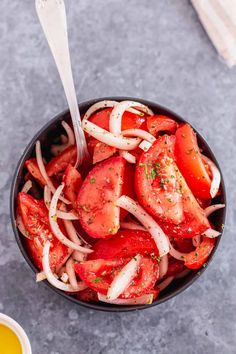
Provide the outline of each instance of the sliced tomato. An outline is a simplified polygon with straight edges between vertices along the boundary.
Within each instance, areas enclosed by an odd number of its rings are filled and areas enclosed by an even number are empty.
[[[82,182],[82,178],[80,174],[73,166],[69,164],[65,171],[64,175],[63,176],[63,181],[65,185],[64,190],[64,194],[69,201],[74,205],[77,199],[77,197],[78,193],[83,181]]]
[[[184,262],[182,261],[177,260],[171,257],[170,259],[169,257],[168,270],[166,275],[167,277],[171,276],[175,276],[175,275],[184,271],[185,267]]]
[[[125,179],[125,172],[126,162],[122,157],[118,156],[103,161],[94,167],[87,176],[82,185],[77,198],[77,209],[80,217],[80,221],[82,226],[89,236],[96,238],[105,238],[117,233],[119,226],[120,213],[119,208],[115,206],[115,200],[121,196],[123,186]]]
[[[79,300],[87,302],[98,302],[98,297],[97,292],[96,292],[93,290],[89,288],[87,288],[81,291],[76,294],[76,298]]]
[[[46,185],[46,181],[45,180],[41,174],[40,170],[39,170],[36,158],[32,158],[26,161],[25,160],[25,165],[29,172],[41,186],[45,186]]]
[[[177,164],[188,185],[195,197],[204,200],[211,199],[210,192],[211,181],[201,157],[201,153],[198,146],[196,135],[193,130],[189,124],[184,124],[177,129],[176,134],[176,138],[175,153]]]
[[[54,158],[47,164],[46,169],[48,176],[52,177],[50,176],[56,175],[61,172],[66,170],[66,169],[69,164],[74,165],[76,161],[77,153],[77,149],[75,145],[69,147],[63,151],[57,156]]]
[[[63,261],[68,255],[68,248],[59,242],[59,240],[52,234],[49,223],[48,215],[48,211],[43,201],[34,199],[33,197],[25,193],[21,192],[18,195],[18,208],[24,225],[31,239],[25,238],[25,243],[31,258],[36,266],[42,271],[42,258],[43,248],[47,240],[50,240],[51,244],[50,253],[50,265],[52,269],[56,269]]]
[[[116,153],[117,149],[104,143],[98,141],[94,147],[93,154],[93,164],[95,164],[108,158],[112,156]]]
[[[184,253],[188,253],[194,250],[196,248],[193,245],[192,240],[191,238],[187,238],[175,237],[173,241],[175,248],[179,251]]]
[[[139,201],[150,214],[162,221],[178,224],[183,221],[184,217],[183,210],[182,197],[180,191],[179,183],[176,176],[176,165],[173,158],[173,152],[175,137],[173,136],[164,135],[164,136],[158,138],[147,152],[143,152],[136,167],[135,180],[136,193]]]
[[[126,163],[125,168],[123,185],[122,186],[122,195],[126,195],[133,199],[135,198],[134,179],[135,173],[135,169],[133,165],[128,163]],[[120,219],[123,220],[128,214],[128,212],[124,209],[120,209]]]
[[[153,239],[149,233],[145,231],[135,230],[120,230],[117,234],[108,239],[104,239],[100,240],[94,245],[93,250],[94,252],[89,255],[89,260],[96,259],[103,259],[126,258],[131,257],[137,254],[158,256],[159,252]]]
[[[79,264],[75,264],[75,270],[81,279],[87,286],[94,290],[103,294],[107,294],[108,289],[111,283],[114,278],[122,268],[130,259],[126,259],[118,258],[120,259],[106,260],[100,259],[87,261]],[[133,280],[132,283],[124,292],[119,298],[132,298],[140,296],[152,290],[159,275],[159,269],[156,263],[151,258],[143,257],[140,263],[140,266],[137,275]]]
[[[202,267],[207,260],[209,256],[214,248],[215,244],[215,240],[214,238],[210,238],[204,237],[203,240],[199,246],[193,251],[186,255],[184,259],[186,267],[192,269],[198,269]]]
[[[140,113],[140,115],[137,115],[133,113],[127,111],[123,114],[122,121],[122,130],[137,128],[140,128],[143,124],[145,122],[146,118],[144,114]],[[89,119],[91,122],[97,125],[106,130],[109,130],[109,125],[110,115],[112,111],[112,108],[106,108],[92,115]]]
[[[147,127],[149,132],[156,137],[157,136],[159,132],[169,132],[173,134],[174,134],[178,126],[177,122],[174,120],[166,116],[162,115],[155,115],[147,117]]]

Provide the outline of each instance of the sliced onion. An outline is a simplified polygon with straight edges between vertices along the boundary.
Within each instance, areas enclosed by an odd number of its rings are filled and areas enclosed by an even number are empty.
[[[159,279],[162,279],[166,274],[168,270],[168,255],[164,255],[161,259],[160,263],[159,264]]]
[[[201,235],[196,235],[198,236],[194,236],[192,239],[192,243],[194,247],[196,247],[200,246],[201,240]]]
[[[72,255],[72,258],[76,261],[81,262],[86,261],[87,257],[87,254],[83,253],[79,251],[74,251]]]
[[[47,279],[45,274],[44,271],[42,271],[36,274],[36,282],[40,282]]]
[[[55,272],[56,274],[54,275],[56,275],[60,272],[61,272],[62,269],[65,268],[64,266],[67,261],[70,257],[73,252],[73,250],[72,249],[68,249],[68,253],[67,254],[61,262],[56,268]]]
[[[121,270],[114,278],[110,286],[109,287],[107,294],[107,298],[111,300],[115,300],[116,299],[125,291],[137,274],[141,259],[141,255],[137,255],[131,259]]]
[[[153,116],[153,112],[146,106],[138,102],[130,101],[122,101],[117,104],[113,109],[110,116],[109,127],[110,132],[114,134],[119,134],[121,133],[121,129],[122,117],[125,111],[129,108],[133,107],[137,108],[143,112]]]
[[[207,157],[204,155],[202,155],[202,158],[206,164],[210,167],[212,174],[212,178],[210,190],[211,197],[214,198],[216,195],[219,189],[221,180],[221,176],[219,171],[215,164]]]
[[[56,144],[51,146],[51,153],[55,156],[62,152],[63,151],[70,146],[75,144],[75,138],[73,130],[70,126],[71,125],[67,124],[65,121],[61,121],[63,122],[61,123],[67,134],[67,136],[66,143],[62,144],[63,145],[58,145]]]
[[[175,276],[176,279],[180,279],[183,278],[188,275],[191,271],[191,270],[186,268],[186,269],[176,275]]]
[[[51,192],[47,184],[46,186],[45,184],[44,189],[44,202],[46,206],[49,210],[50,207],[51,199]]]
[[[116,201],[116,205],[126,210],[135,216],[139,221],[147,230],[152,236],[158,248],[160,257],[162,257],[167,254],[168,254],[169,250],[169,241],[167,237],[163,231],[153,218],[136,202],[129,197],[124,195],[123,195]]]
[[[64,225],[66,229],[68,236],[70,239],[72,241],[78,245],[81,245],[82,243],[80,239],[72,222],[67,220],[64,220]]]
[[[65,271],[61,273],[60,278],[63,283],[67,284],[69,280],[69,276]]]
[[[27,180],[22,188],[21,192],[28,193],[28,192],[32,187],[32,182],[33,181],[29,180],[28,181]]]
[[[64,187],[64,183],[62,183],[57,189],[54,194],[50,205],[49,214],[49,219],[50,225],[54,235],[59,241],[68,247],[72,249],[87,253],[91,253],[92,251],[88,249],[84,248],[68,239],[62,232],[57,222],[57,216],[56,214],[57,210],[57,206],[58,200],[62,191]],[[66,221],[69,222],[69,220]]]
[[[85,120],[82,121],[82,126],[83,130],[93,137],[102,142],[110,146],[116,147],[117,149],[126,150],[132,150],[136,148],[139,144],[140,143],[140,139],[136,138],[126,138],[122,136],[113,134],[100,127],[89,121]]]
[[[74,262],[73,258],[71,258],[67,261],[66,266],[66,271],[68,275],[69,278],[69,282],[73,289],[78,291],[78,284],[74,268]]]
[[[59,210],[57,210],[56,213],[58,218],[65,220],[78,220],[78,216],[77,216],[72,212],[66,212]]]
[[[120,150],[119,152],[120,156],[122,156],[127,162],[135,164],[136,162],[136,157],[128,152],[123,150]]]
[[[29,234],[29,233],[26,229],[23,222],[21,215],[17,212],[16,219],[16,225],[23,236],[31,240],[32,238]]]
[[[137,137],[142,139],[145,140],[151,144],[153,144],[155,142],[156,138],[148,132],[144,130],[140,129],[126,129],[128,130],[124,130],[120,133],[124,136]]]
[[[164,281],[157,285],[157,287],[161,290],[159,291],[163,291],[166,287],[168,287],[175,277],[174,276],[171,276],[167,277]]]
[[[217,204],[213,205],[208,206],[210,207],[205,208],[205,214],[207,217],[213,213],[215,211],[225,207],[225,204]]]
[[[173,247],[170,241],[169,244],[170,248],[169,252],[172,257],[178,260],[183,261],[185,256],[188,254],[181,252],[180,252]]]
[[[56,278],[52,272],[50,267],[49,260],[50,245],[50,241],[47,241],[44,246],[43,251],[42,263],[43,265],[43,270],[47,278],[48,282],[58,289],[68,292],[75,292],[79,291],[83,290],[88,287],[82,282],[79,282],[78,285],[78,289],[75,291],[71,285],[69,284],[65,284]]]
[[[120,225],[121,228],[124,229],[137,230],[146,231],[148,230],[144,229],[146,228],[136,223],[130,222],[121,222]]]
[[[213,229],[210,228],[204,232],[203,235],[209,238],[215,238],[221,235],[221,232],[219,232]]]
[[[120,305],[141,305],[152,304],[153,300],[153,294],[146,294],[142,296],[136,298],[128,299],[119,299],[111,300],[106,297],[107,296],[100,293],[98,293],[98,297],[99,301],[100,301],[111,304]]]
[[[104,108],[108,108],[116,106],[120,102],[108,100],[104,100],[96,103],[89,108],[85,114],[83,119],[89,119],[90,116],[97,111]],[[139,115],[143,115],[144,114],[135,109],[131,108],[127,109],[127,111],[128,111],[135,114]]]
[[[148,152],[149,148],[153,145],[151,143],[145,140],[144,140],[139,144],[139,148],[146,152],[147,150]]]

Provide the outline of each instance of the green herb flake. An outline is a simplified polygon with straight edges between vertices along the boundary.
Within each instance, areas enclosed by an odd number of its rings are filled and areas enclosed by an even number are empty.
[[[55,214],[51,216],[51,218],[53,221],[57,221],[57,215]]]
[[[94,178],[92,178],[88,181],[90,181],[90,183],[96,183],[96,179]]]
[[[98,283],[103,279],[100,277],[95,278],[97,279],[92,280],[93,283]]]

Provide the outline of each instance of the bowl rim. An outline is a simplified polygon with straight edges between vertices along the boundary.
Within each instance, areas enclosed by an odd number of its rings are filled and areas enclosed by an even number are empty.
[[[47,280],[42,281],[44,284],[55,292],[73,303],[90,309],[107,312],[122,312],[137,311],[153,307],[161,304],[167,301],[181,293],[188,288],[205,272],[212,260],[218,247],[224,232],[224,229],[223,229],[209,258],[205,267],[203,267],[197,271],[195,273],[189,281],[162,298],[156,300],[151,304],[122,306],[106,304],[101,302],[95,303],[85,302],[77,299],[52,286]],[[15,194],[17,187],[19,172],[25,160],[26,156],[39,137],[52,125],[62,120],[62,117],[69,113],[68,108],[62,112],[57,114],[39,129],[27,145],[22,154],[17,164],[12,180],[10,198],[10,214],[12,227],[17,244],[24,258],[32,270],[35,274],[39,271],[35,267],[27,253],[21,240],[20,234],[16,225],[15,218]],[[90,106],[97,102],[105,100],[111,100],[120,101],[127,100],[138,101],[149,106],[155,106],[156,110],[163,110],[181,122],[188,123],[188,121],[173,111],[155,102],[140,98],[136,98],[124,96],[109,96],[107,97],[97,98],[84,101],[79,104],[80,109],[84,107]],[[204,137],[198,131],[192,123],[189,123],[196,133],[199,138],[203,142],[218,168],[221,174],[221,187],[225,208],[221,210],[223,222],[225,225],[227,208],[227,197],[223,174],[216,158],[212,150]]]

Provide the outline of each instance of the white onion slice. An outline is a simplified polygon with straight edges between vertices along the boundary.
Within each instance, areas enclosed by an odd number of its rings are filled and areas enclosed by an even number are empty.
[[[121,134],[124,136],[137,137],[142,139],[145,140],[151,144],[153,144],[155,142],[156,138],[148,132],[144,130],[140,129],[129,129],[121,131]]]
[[[51,192],[47,184],[46,186],[45,184],[44,189],[44,202],[48,210],[50,208],[51,198]]]
[[[110,116],[109,127],[110,132],[114,134],[119,134],[121,133],[121,129],[122,117],[125,111],[129,108],[133,107],[137,108],[143,112],[153,116],[153,112],[146,106],[138,102],[130,101],[122,101],[117,104],[113,109]]]
[[[44,271],[42,271],[36,274],[36,282],[40,282],[47,279],[46,275],[45,275]]]
[[[86,261],[87,257],[87,254],[83,253],[79,251],[74,251],[72,255],[72,257],[75,261],[80,262]]]
[[[144,229],[146,228],[136,223],[130,222],[121,222],[120,225],[121,228],[124,229],[137,230],[146,231],[148,230]]]
[[[186,269],[176,275],[175,276],[176,279],[180,279],[183,278],[188,275],[191,271],[191,270],[186,268]]]
[[[83,130],[93,137],[102,142],[110,146],[112,146],[118,149],[125,150],[132,150],[136,148],[139,144],[140,143],[140,139],[136,138],[126,138],[120,135],[116,135],[109,132],[102,128],[87,120],[83,120],[82,122],[82,126]]]
[[[157,286],[160,290],[161,291],[162,291],[166,288],[168,287],[175,277],[174,276],[171,276],[167,277],[164,281],[157,285]]]
[[[65,220],[77,220],[79,219],[78,216],[77,216],[72,212],[66,212],[59,210],[57,210],[56,213],[58,218]]]
[[[78,291],[78,284],[74,268],[74,262],[73,258],[71,258],[67,261],[66,266],[66,271],[68,275],[69,278],[69,282],[73,289]]]
[[[75,138],[73,130],[70,126],[69,124],[68,124],[64,121],[61,122],[61,123],[67,134],[66,142],[64,144],[60,145],[55,144],[51,146],[51,153],[55,156],[56,156],[70,146],[75,144]]]
[[[215,238],[221,235],[221,232],[219,232],[213,229],[210,228],[204,232],[203,235],[209,238]]]
[[[69,276],[65,271],[61,273],[60,278],[63,283],[67,284],[69,280]]]
[[[74,290],[72,286],[69,284],[65,284],[56,278],[52,272],[50,267],[49,260],[50,245],[50,241],[47,241],[44,246],[43,251],[42,263],[43,265],[43,270],[47,278],[48,282],[58,289],[68,292],[75,292],[83,290],[88,287],[82,282],[78,282],[78,289],[76,290]]]
[[[21,215],[18,213],[17,212],[16,219],[16,225],[23,236],[31,240],[32,238],[29,234],[29,233],[26,229],[23,222]]]
[[[217,204],[213,205],[208,206],[210,207],[205,208],[205,214],[207,217],[213,213],[215,211],[225,207],[225,204]]]
[[[170,241],[169,244],[170,248],[169,252],[172,257],[178,260],[183,261],[185,256],[188,254],[181,252],[180,252],[173,247]]]
[[[145,140],[144,140],[139,144],[139,148],[146,152],[147,150],[148,152],[149,148],[153,145],[151,143]]]
[[[29,191],[32,187],[32,182],[33,181],[29,180],[28,181],[27,180],[22,188],[21,192],[28,193]]]
[[[197,235],[192,238],[192,243],[194,247],[198,247],[200,245],[201,241],[201,235]]]
[[[57,209],[57,203],[61,193],[64,187],[64,183],[62,183],[57,189],[55,192],[51,201],[49,212],[49,220],[52,231],[56,238],[62,243],[68,247],[72,249],[82,251],[80,252],[90,253],[93,251],[85,248],[84,248],[68,239],[62,232],[57,222],[57,217],[56,213]],[[68,219],[67,222],[69,222]]]
[[[204,155],[202,155],[202,159],[203,159],[205,163],[207,163],[211,170],[212,174],[212,178],[210,190],[211,197],[214,198],[216,195],[219,189],[221,180],[221,176],[219,171],[215,164],[207,157]]]
[[[96,103],[89,108],[85,114],[83,119],[89,119],[90,116],[97,111],[104,108],[111,108],[120,103],[116,101],[106,100],[105,100]],[[135,114],[139,115],[143,115],[143,113],[142,113],[136,109],[130,108],[126,110],[128,111]]]
[[[141,259],[141,255],[137,255],[131,259],[121,270],[114,278],[110,286],[109,287],[107,294],[107,298],[111,300],[115,300],[116,299],[125,291],[137,274]]]
[[[164,255],[161,259],[160,263],[159,264],[159,279],[162,279],[166,274],[168,270],[168,255]]]
[[[66,229],[68,236],[70,239],[72,241],[78,245],[81,245],[82,243],[79,237],[78,236],[77,232],[72,222],[67,220],[64,220],[64,225]]]
[[[100,293],[98,293],[98,297],[99,301],[100,301],[111,304],[120,305],[141,305],[152,304],[153,300],[153,294],[146,294],[142,296],[136,298],[128,299],[119,299],[111,300],[106,297],[107,296]]]
[[[129,197],[124,195],[123,195],[116,201],[116,205],[126,210],[132,214],[133,214],[152,236],[158,248],[160,257],[162,257],[167,254],[168,254],[169,250],[169,241],[167,237],[163,231],[153,218],[136,202]]]
[[[122,156],[127,162],[135,164],[136,162],[136,157],[128,152],[123,150],[120,150],[119,152],[120,156]]]

